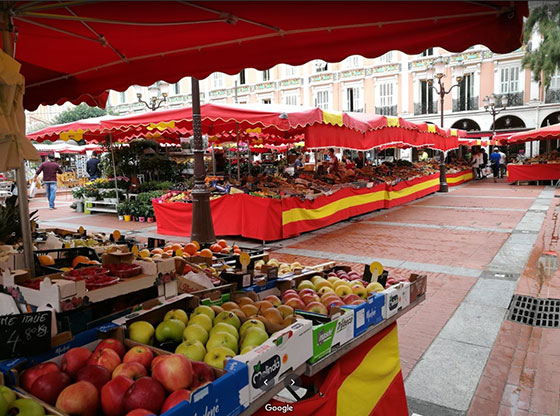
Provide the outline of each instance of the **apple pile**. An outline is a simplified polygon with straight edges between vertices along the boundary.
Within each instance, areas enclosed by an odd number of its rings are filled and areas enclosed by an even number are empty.
[[[281,296],[284,304],[292,307],[292,308],[326,315],[330,313],[331,308],[346,305],[358,305],[364,303],[366,298],[374,292],[378,292],[384,290],[383,286],[378,282],[368,283],[360,279],[357,273],[352,271],[348,273],[341,271],[328,273],[327,279],[320,276],[315,276],[308,280],[304,280],[298,285],[297,290],[291,289],[284,291]]]
[[[47,362],[36,365],[23,372],[21,379],[21,387],[39,399],[70,415],[83,416],[95,416],[101,412],[107,416],[143,416],[163,413],[184,400],[189,400],[192,391],[215,380],[213,368],[202,362],[193,362],[180,354],[172,354],[155,356],[152,350],[144,346],[135,346],[127,350],[121,342],[115,339],[105,339],[99,343],[93,352],[83,347],[72,348],[65,353],[60,368],[55,362]]]
[[[28,398],[20,398],[18,399],[14,391],[5,386],[0,386],[0,416],[16,415],[43,416],[45,415],[45,409],[35,400]]]
[[[297,318],[292,307],[283,304],[277,296],[269,296],[262,301],[255,301],[248,296],[239,298],[237,302],[226,302],[220,306],[215,305],[209,306],[204,305],[198,306],[189,316],[183,309],[176,309],[169,311],[155,329],[153,325],[146,321],[136,321],[128,326],[128,334],[129,338],[140,343],[151,345],[155,344],[162,348],[182,354],[190,360],[203,361],[214,367],[223,368],[226,360],[234,356],[245,353],[260,345],[268,339],[269,335],[290,325],[295,322]]]

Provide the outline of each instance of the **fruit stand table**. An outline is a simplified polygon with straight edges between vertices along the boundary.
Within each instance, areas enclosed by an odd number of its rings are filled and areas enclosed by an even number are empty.
[[[511,164],[507,166],[507,182],[529,181],[552,180],[560,180],[560,163],[547,163],[545,164],[517,165]]]
[[[322,371],[329,371],[328,367],[342,359],[351,351],[355,353],[360,346],[373,349],[379,346],[384,348],[393,347],[392,352],[398,356],[398,342],[396,346],[396,352],[393,344],[387,343],[388,334],[396,330],[395,324],[399,318],[425,300],[425,295],[421,295],[414,301],[390,318],[383,321],[376,325],[371,327],[358,337],[334,350],[327,356],[313,364],[307,364],[292,371],[298,375],[304,374],[311,377]],[[393,414],[399,414],[396,409],[406,409],[406,400],[399,362],[397,374],[393,375],[394,379],[387,385],[386,380],[378,380],[375,384],[368,383],[367,388],[371,394],[380,393],[385,399],[384,391],[390,389]],[[265,414],[262,410],[264,405],[273,399],[277,393],[286,387],[281,383],[271,388],[254,402],[241,415],[246,416],[259,412]],[[301,403],[318,400],[317,396],[313,398],[292,404],[296,410],[290,414],[308,414],[313,406],[305,408],[304,413],[298,412],[298,407]],[[336,410],[331,407],[327,409],[323,408],[317,414],[336,414]],[[375,404],[385,406],[380,396]],[[347,374],[338,374],[338,378],[343,377]],[[337,394],[340,401],[341,388]],[[330,391],[331,395],[337,391]],[[391,352],[386,349],[387,355]],[[280,405],[277,401],[273,404]],[[368,341],[371,345],[365,345]],[[388,345],[381,345],[382,342]],[[374,340],[377,335],[378,339]]]

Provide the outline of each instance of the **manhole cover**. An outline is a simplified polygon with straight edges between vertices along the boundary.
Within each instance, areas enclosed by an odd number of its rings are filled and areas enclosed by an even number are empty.
[[[529,296],[521,295],[513,295],[508,311],[507,319],[511,321],[520,323],[531,326],[547,328],[560,328],[560,299],[540,299]]]

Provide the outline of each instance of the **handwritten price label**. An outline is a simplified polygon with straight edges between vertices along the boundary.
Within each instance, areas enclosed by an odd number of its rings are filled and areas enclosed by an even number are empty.
[[[0,316],[0,339],[6,342],[0,342],[0,359],[32,355],[50,350],[51,336],[51,312],[48,311],[23,314]]]

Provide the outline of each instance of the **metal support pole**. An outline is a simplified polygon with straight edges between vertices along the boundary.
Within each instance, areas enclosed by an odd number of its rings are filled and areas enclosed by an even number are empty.
[[[193,211],[191,229],[191,239],[202,244],[212,243],[216,241],[214,231],[209,198],[210,194],[206,186],[205,180],[206,176],[206,169],[204,163],[204,152],[202,134],[200,107],[200,103],[199,80],[191,77],[192,93],[193,136],[194,168],[194,186],[191,193],[193,201]]]
[[[448,192],[448,185],[446,180],[445,151],[441,151],[440,168],[440,185],[439,192]],[[441,82],[441,79],[439,79],[440,93],[440,106],[441,110],[440,119],[440,126],[443,130],[444,126],[444,107],[445,89]]]
[[[33,252],[32,235],[29,211],[29,204],[27,192],[27,181],[25,167],[25,160],[22,160],[19,168],[16,169],[16,182],[18,193],[18,204],[23,245],[24,259],[24,264],[33,278],[35,275],[35,267]],[[7,11],[5,8],[2,18],[2,25],[4,28],[2,31],[2,48],[5,53],[13,58],[13,41],[11,33],[12,25]],[[7,6],[8,2],[3,2],[3,6]]]
[[[109,140],[111,155],[112,158],[113,172],[115,189],[117,197],[117,199],[119,198],[118,187],[116,165],[115,161],[113,144],[112,139],[112,133],[110,133],[109,136]]]

